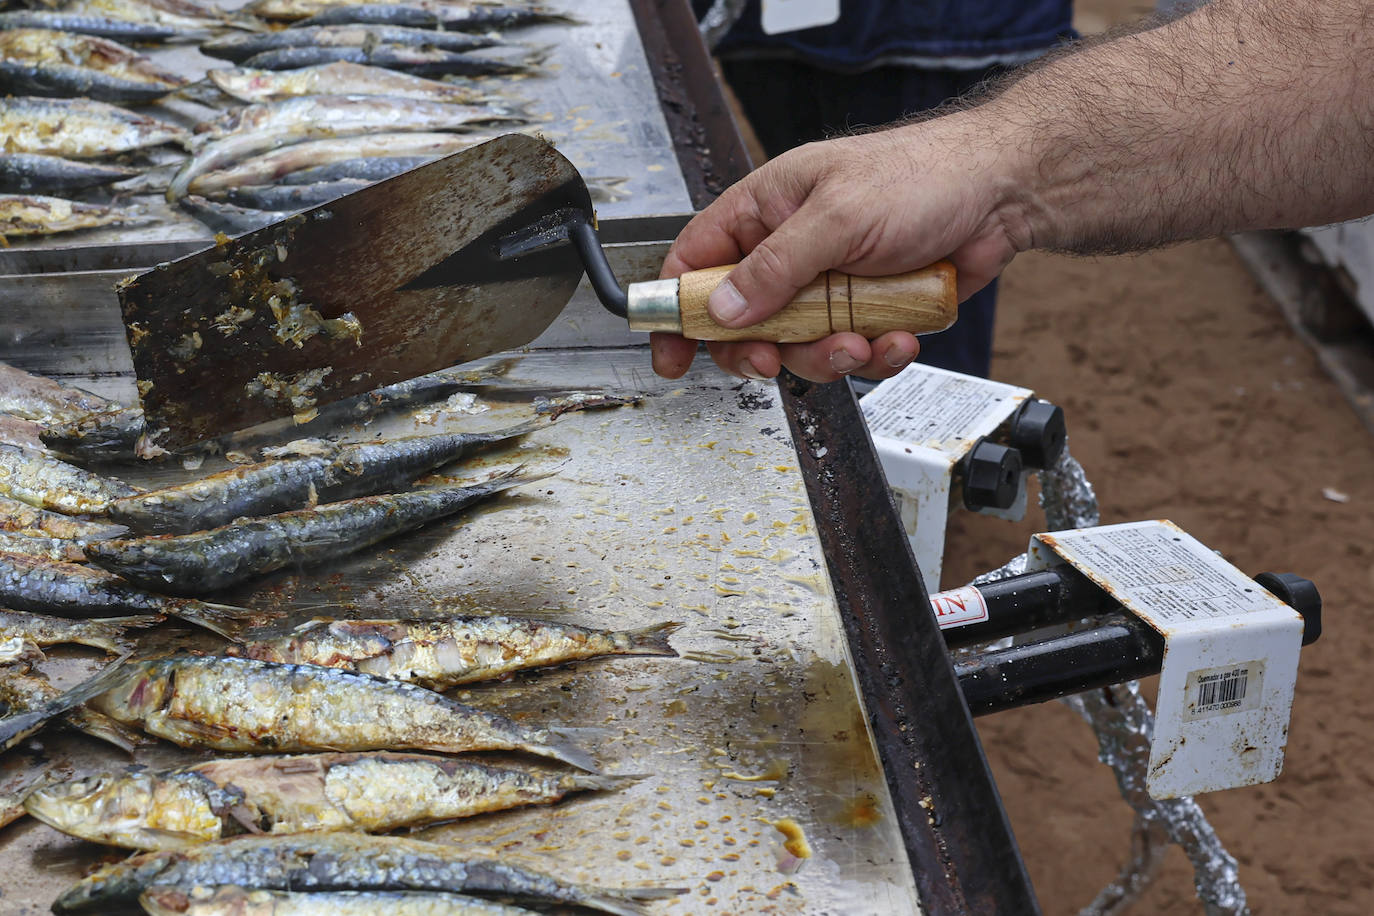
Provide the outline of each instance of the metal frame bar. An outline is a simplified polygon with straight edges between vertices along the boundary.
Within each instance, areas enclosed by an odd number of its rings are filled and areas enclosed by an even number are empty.
[[[924,911],[929,914],[1035,914],[1040,912],[1027,874],[906,537],[855,400],[846,384],[818,385],[784,374],[779,387],[792,431],[862,693]],[[693,204],[700,208],[748,172],[750,164],[687,3],[683,0],[630,0]]]

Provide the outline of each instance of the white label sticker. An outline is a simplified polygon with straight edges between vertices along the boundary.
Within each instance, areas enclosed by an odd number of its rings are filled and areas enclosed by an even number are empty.
[[[832,24],[840,18],[840,0],[762,0],[761,25],[765,34],[773,35]]]
[[[1239,712],[1256,708],[1263,691],[1263,677],[1265,666],[1262,660],[1252,660],[1236,664],[1190,672],[1185,683],[1189,701],[1182,715],[1186,721]]]
[[[940,628],[947,629],[984,621],[990,617],[985,599],[976,587],[966,586],[932,595],[930,599]]]
[[[930,367],[913,365],[898,375],[885,381],[861,400],[861,405],[869,430],[873,435],[898,440],[907,445],[961,453],[971,447],[976,440],[991,433],[1032,393],[1028,390]]]
[[[1146,785],[1153,798],[1170,798],[1271,781],[1281,772],[1303,631],[1302,616],[1235,567],[1168,521],[1150,521],[1038,535],[1032,541],[1033,569],[1066,560],[1165,637],[1165,650],[1159,680],[1155,727]]]

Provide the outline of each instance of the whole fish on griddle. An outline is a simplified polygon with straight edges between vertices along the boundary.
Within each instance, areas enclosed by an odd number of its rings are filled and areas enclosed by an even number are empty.
[[[537,4],[509,4],[430,2],[416,0],[412,2],[380,3],[362,1],[331,6],[295,23],[292,28],[353,23],[381,24],[429,29],[480,30],[509,28],[542,22],[573,22],[572,18]]]
[[[6,716],[15,716],[47,708],[49,704],[60,701],[64,694],[39,673],[27,673],[7,672],[0,675],[0,705]],[[104,714],[77,705],[60,714],[64,724],[130,753],[139,745],[148,743],[148,739]]]
[[[554,758],[588,771],[595,769],[589,754],[550,729],[528,727],[454,701],[441,694],[397,681],[317,666],[276,664],[241,658],[186,656],[126,663],[126,680],[90,702],[93,708],[181,746],[251,753],[409,749],[451,753],[479,750],[516,750]]]
[[[53,913],[107,912],[133,902],[148,887],[225,885],[304,891],[359,890],[421,890],[483,893],[581,906],[620,916],[639,916],[643,911],[635,901],[669,898],[685,891],[677,888],[600,888],[568,882],[526,866],[512,857],[499,859],[453,846],[395,837],[343,834],[244,837],[177,850],[138,854],[97,871],[62,894],[53,904]]]
[[[536,424],[525,424],[487,433],[455,433],[342,445],[328,455],[311,455],[238,466],[196,481],[165,487],[115,501],[110,507],[110,517],[140,532],[187,533],[220,527],[238,518],[264,516],[309,506],[319,501],[334,501],[400,489],[428,470],[456,461],[471,449],[521,436],[536,428]]]
[[[14,29],[0,32],[0,87],[11,93],[62,97],[84,96],[101,101],[152,102],[185,85],[187,81],[178,75],[157,67],[146,57],[111,40],[44,29]]]
[[[0,153],[0,193],[43,193],[66,192],[100,186],[127,179],[139,174],[138,170],[117,166],[68,160],[60,157],[22,153]]]
[[[481,50],[470,52],[456,52],[419,46],[380,43],[366,46],[300,46],[264,51],[242,61],[244,67],[271,70],[291,69],[340,62],[348,62],[397,70],[420,76],[435,77],[452,75],[473,76],[523,73],[535,66],[541,58],[536,54],[514,49],[506,58],[492,54],[482,54]]]
[[[372,181],[353,179],[340,180],[300,185],[253,185],[234,188],[225,193],[228,202],[238,206],[267,210],[296,210],[323,204],[371,185]]]
[[[399,133],[371,133],[363,135],[311,140],[256,154],[197,171],[186,184],[192,193],[205,194],[241,185],[269,183],[286,174],[305,168],[359,157],[399,155],[420,155],[431,158],[462,150],[494,138],[495,133],[481,132],[466,133],[403,132]]]
[[[457,513],[510,488],[538,480],[544,476],[518,476],[519,469],[480,484],[436,486],[405,493],[363,497],[257,518],[240,519],[218,528],[185,534],[115,539],[89,543],[83,547],[89,560],[129,581],[175,594],[194,595],[225,588],[285,567],[337,559],[391,537]]]
[[[251,889],[234,886],[197,886],[182,887],[152,886],[139,897],[139,902],[150,916],[533,916],[536,911],[487,899],[439,891],[335,891],[305,892]]]
[[[552,772],[416,753],[329,753],[307,755],[223,759],[157,772],[142,767],[51,784],[29,796],[25,806],[36,818],[67,834],[100,843],[142,850],[176,849],[246,833],[358,832],[383,833],[428,825],[526,805],[551,804],[574,792],[612,790],[636,781],[641,777]]]
[[[502,678],[519,670],[605,656],[677,656],[667,637],[681,625],[670,622],[638,630],[622,631],[601,630],[541,620],[477,615],[431,620],[335,620],[319,618],[305,623],[285,636],[248,641],[229,650],[230,654],[283,663],[304,663],[353,670],[401,680],[444,691],[458,684]]]
[[[245,609],[149,593],[108,572],[82,565],[46,560],[14,554],[0,553],[0,606],[19,610],[81,618],[104,614],[162,614],[178,617],[233,640],[232,630],[239,628],[250,613]]]
[[[55,30],[87,35],[114,40],[134,42],[162,42],[179,34],[175,28],[96,15],[68,12],[60,10],[10,10],[0,13],[0,30],[23,28]]]
[[[0,496],[0,531],[4,531],[50,537],[80,540],[89,540],[119,536],[129,532],[127,526],[77,519],[64,514],[40,509],[6,496]]]
[[[0,719],[0,750],[7,750],[38,731],[51,719],[69,711],[123,682],[127,676],[121,665],[115,664],[70,689],[57,693],[22,710],[15,709]]]
[[[205,55],[240,62],[264,52],[296,47],[350,47],[361,48],[383,43],[401,46],[428,47],[451,51],[464,51],[494,46],[500,39],[487,35],[474,35],[462,32],[444,32],[388,26],[360,25],[340,25],[303,28],[222,37],[203,43],[199,49]]]
[[[0,494],[40,508],[72,514],[103,514],[113,500],[141,493],[140,489],[113,478],[100,476],[49,456],[9,445],[0,444]]]
[[[62,7],[68,12],[102,16],[137,23],[144,23],[176,30],[180,35],[189,38],[204,30],[228,27],[258,31],[264,27],[260,21],[234,13],[227,13],[212,5],[204,5],[186,0],[66,0]]]
[[[190,136],[188,130],[162,120],[89,99],[60,99],[25,97],[0,98],[0,148],[7,152],[44,154],[74,158],[91,158],[186,141]]]
[[[101,649],[112,654],[126,653],[134,647],[121,637],[125,629],[150,627],[164,620],[161,615],[141,615],[109,618],[77,620],[52,617],[0,608],[0,636],[9,637],[18,636],[40,646],[67,644],[79,644]]]
[[[223,92],[242,101],[251,103],[282,100],[286,98],[321,94],[374,95],[442,101],[464,104],[478,104],[489,99],[488,92],[477,88],[422,78],[381,68],[345,62],[336,62],[286,71],[255,70],[242,68],[211,69],[207,74],[212,83]]]
[[[124,212],[111,207],[84,203],[50,196],[0,194],[0,239],[7,237],[27,237],[58,234],[84,229],[146,221],[146,217]]]
[[[473,124],[488,124],[524,120],[523,114],[511,108],[492,105],[465,105],[456,103],[369,95],[318,95],[250,105],[224,115],[197,128],[198,138],[219,139],[232,135],[284,129],[319,122],[328,123],[341,132],[352,127],[370,127],[390,131],[412,128],[433,131],[466,129]]]

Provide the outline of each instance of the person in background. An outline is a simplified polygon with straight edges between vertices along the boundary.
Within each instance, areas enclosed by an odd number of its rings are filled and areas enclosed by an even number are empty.
[[[920,115],[964,94],[1008,68],[1031,61],[1072,37],[1072,0],[839,0],[840,18],[830,25],[772,35],[763,32],[760,0],[748,0],[739,19],[715,49],[727,79],[769,158],[795,147],[853,130]],[[996,299],[995,281],[960,305],[959,321],[949,330],[922,338],[918,361],[967,374],[989,375]]]

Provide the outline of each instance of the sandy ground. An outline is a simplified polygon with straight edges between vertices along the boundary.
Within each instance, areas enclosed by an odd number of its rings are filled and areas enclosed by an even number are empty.
[[[1291,571],[1315,580],[1324,598],[1326,634],[1302,656],[1285,771],[1275,784],[1208,795],[1200,801],[1223,841],[1239,861],[1242,881],[1256,916],[1374,914],[1374,713],[1362,705],[1374,667],[1369,635],[1360,624],[1374,580],[1374,440],[1224,241],[1207,241],[1137,257],[1081,260],[1035,253],[1018,259],[1004,275],[993,370],[995,378],[1034,389],[1066,410],[1071,447],[1097,488],[1105,523],[1168,517],[1249,573]],[[1111,772],[1096,760],[1096,743],[1088,727],[1063,704],[1051,703],[981,719],[979,730],[1044,911],[1049,916],[1078,913],[1115,874],[1127,856],[1132,813],[1118,795]],[[943,586],[957,585],[1023,551],[1042,518],[1035,509],[1023,524],[964,514],[952,519]],[[1187,860],[1173,847],[1156,880],[1131,912],[1172,916],[1201,913]],[[1086,35],[1148,15],[1154,4],[1122,0],[1081,1],[1075,22]],[[1323,496],[1326,488],[1349,498],[1341,503]]]

